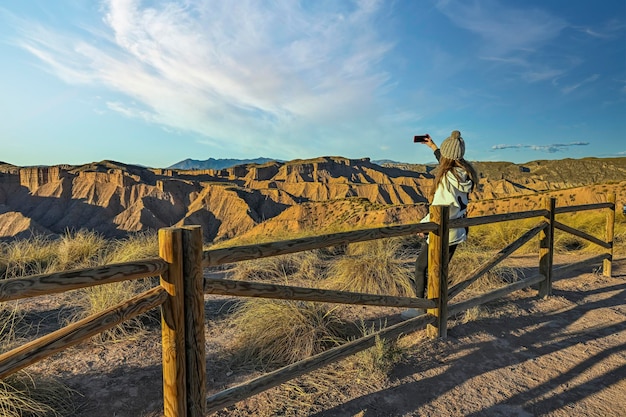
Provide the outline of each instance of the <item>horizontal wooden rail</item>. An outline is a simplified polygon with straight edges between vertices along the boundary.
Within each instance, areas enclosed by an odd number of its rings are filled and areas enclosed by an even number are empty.
[[[541,274],[537,274],[523,280],[518,281],[489,292],[482,294],[479,296],[450,305],[448,309],[448,317],[449,317],[473,307],[479,305],[498,299],[510,293],[537,283],[542,281],[546,278]]]
[[[402,322],[356,340],[328,350],[314,356],[287,366],[259,377],[247,382],[207,397],[207,413],[210,414],[223,408],[304,374],[373,346],[377,337],[388,339],[396,338],[401,335],[424,328],[427,324],[432,323],[436,318],[431,315],[424,315]]]
[[[168,296],[166,291],[161,287],[156,287],[125,302],[76,322],[70,325],[0,355],[0,380],[5,377],[27,366],[53,354],[76,344],[86,339],[143,313],[162,304]]]
[[[210,249],[203,252],[203,267],[215,266],[240,261],[286,254],[338,245],[370,240],[402,236],[436,230],[436,226],[433,222],[391,226],[351,231],[280,241],[247,245],[218,249]]]
[[[562,275],[572,270],[574,270],[584,265],[589,264],[593,264],[598,263],[606,259],[610,259],[612,255],[605,253],[574,263],[569,263],[559,267],[553,269],[553,275],[557,276]]]
[[[542,221],[537,225],[526,232],[515,241],[508,245],[500,251],[487,262],[480,266],[470,273],[469,277],[458,284],[449,289],[448,298],[451,299],[461,292],[496,265],[501,262],[522,246],[529,241],[541,231],[548,226],[548,222]]]
[[[548,215],[548,210],[544,209],[539,209],[537,210],[533,210],[522,212],[515,212],[502,214],[483,216],[470,217],[466,218],[451,219],[449,222],[449,228],[460,228],[509,221],[518,220],[536,217],[542,217]]]
[[[501,297],[509,293],[529,286],[542,281],[544,278],[542,274],[537,274],[523,280],[502,287],[490,292],[474,298],[450,305],[448,317],[468,309],[477,305],[483,304]],[[607,254],[604,254],[586,259],[582,261],[562,266],[563,267],[554,268],[553,275],[558,276],[587,264],[594,264],[602,261],[611,256]]]
[[[292,253],[308,250],[317,249],[342,244],[347,244],[362,241],[401,236],[433,231],[437,228],[433,222],[365,229],[282,241],[247,245],[218,249],[210,249],[203,252],[203,267],[215,266],[233,262]],[[450,227],[458,228],[486,224],[544,216],[548,213],[545,209],[528,211],[450,220]]]
[[[573,212],[583,211],[596,209],[609,208],[613,208],[614,204],[610,202],[603,202],[601,203],[597,203],[581,205],[557,207],[555,210],[555,214],[559,214]]]
[[[347,304],[395,307],[435,308],[436,304],[433,300],[417,298],[370,294],[300,287],[243,281],[209,278],[204,279],[204,292],[213,294],[280,299]]]
[[[0,280],[0,302],[56,293],[103,284],[143,278],[153,276],[157,276],[167,271],[168,264],[160,258],[155,258],[138,261],[121,263],[91,268],[80,269],[64,272],[36,275]]]
[[[604,248],[609,249],[612,247],[611,243],[608,243],[596,237],[579,230],[566,225],[555,220],[554,227],[558,229],[594,243]]]

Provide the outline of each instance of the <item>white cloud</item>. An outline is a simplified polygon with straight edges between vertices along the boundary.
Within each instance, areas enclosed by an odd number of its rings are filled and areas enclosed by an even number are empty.
[[[437,3],[438,9],[448,17],[455,25],[468,30],[482,37],[484,42],[484,48],[488,55],[503,58],[517,51],[531,51],[542,46],[546,42],[556,38],[567,25],[563,19],[553,16],[542,10],[534,8],[523,9],[506,6],[494,0],[444,0]]]
[[[575,63],[567,62],[570,58],[556,56],[552,54],[546,55],[542,52],[569,26],[566,21],[541,9],[519,6],[512,6],[508,3],[494,0],[440,0],[436,7],[454,24],[479,36],[482,42],[478,52],[481,60],[490,62],[496,65],[504,65],[520,68],[516,73],[519,78],[530,83],[555,79],[565,73]]]
[[[565,94],[568,94],[586,84],[592,83],[599,79],[600,75],[598,74],[594,74],[579,82],[565,87],[560,90]]]
[[[565,73],[565,71],[561,69],[541,68],[536,68],[522,73],[522,78],[527,81],[531,83],[541,81],[550,80],[554,80],[559,77]]]
[[[573,142],[566,144],[554,144],[542,145],[520,144],[503,144],[493,145],[491,149],[493,150],[512,149],[528,149],[532,150],[545,152],[552,153],[563,151],[567,148],[575,146],[585,146],[589,145],[589,142]]]
[[[33,23],[24,25],[19,45],[41,60],[48,69],[66,82],[103,86],[120,92],[129,98],[128,103],[117,101],[108,103],[108,108],[129,117],[136,117],[174,129],[199,133],[211,142],[222,141],[244,145],[253,141],[258,146],[275,146],[282,138],[301,135],[334,121],[374,116],[377,110],[373,98],[385,92],[390,76],[380,68],[380,61],[394,46],[377,35],[375,18],[383,5],[378,1],[359,1],[352,4],[329,2],[302,5],[297,2],[259,2],[252,0],[217,2],[164,1],[150,4],[136,0],[108,0],[102,4],[104,28],[78,28],[71,34]]]

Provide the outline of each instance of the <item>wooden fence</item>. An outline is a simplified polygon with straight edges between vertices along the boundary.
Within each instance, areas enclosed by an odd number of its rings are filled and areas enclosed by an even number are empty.
[[[555,199],[547,200],[543,209],[522,212],[449,220],[447,206],[430,206],[431,222],[353,231],[275,242],[203,251],[201,226],[166,228],[159,231],[159,258],[66,272],[0,280],[0,302],[56,293],[98,285],[160,275],[160,285],[108,310],[98,313],[0,355],[0,379],[29,365],[161,305],[162,316],[162,355],[164,410],[165,416],[204,416],[301,375],[373,346],[377,337],[390,339],[425,327],[430,337],[446,337],[448,318],[467,309],[502,297],[517,290],[539,283],[539,296],[544,297],[551,294],[553,274],[586,263],[603,262],[603,273],[610,277],[613,252],[613,232],[615,216],[615,194],[602,203],[556,208]],[[204,312],[204,294],[211,294],[334,303],[427,309],[428,314],[413,318],[282,368],[210,396],[206,396]],[[367,294],[203,277],[203,268],[242,261],[370,240],[410,235],[429,232],[428,299]],[[448,287],[448,228],[467,227],[537,217],[539,222],[515,241],[508,245],[454,286]],[[538,234],[539,238],[539,266],[537,274],[470,299],[455,303],[450,301],[472,283]],[[555,228],[571,234],[605,248],[602,254],[554,272],[552,265]],[[607,208],[605,239],[601,239],[556,221],[556,214]]]

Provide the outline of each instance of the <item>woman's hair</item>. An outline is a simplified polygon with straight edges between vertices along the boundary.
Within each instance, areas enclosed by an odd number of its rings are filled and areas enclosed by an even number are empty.
[[[429,200],[432,201],[437,188],[449,170],[454,175],[459,182],[463,181],[459,174],[455,168],[461,168],[466,172],[472,182],[472,191],[477,184],[478,186],[479,180],[478,175],[475,169],[469,162],[462,158],[460,159],[450,159],[443,157],[441,157],[435,178],[433,186],[431,190]]]

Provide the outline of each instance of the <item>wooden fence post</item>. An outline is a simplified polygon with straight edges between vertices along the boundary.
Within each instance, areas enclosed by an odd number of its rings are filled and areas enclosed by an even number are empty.
[[[540,244],[539,253],[539,273],[544,276],[544,280],[539,283],[539,296],[545,298],[552,294],[552,275],[554,240],[554,228],[555,218],[556,198],[550,198],[545,200],[545,207],[549,212],[546,218],[548,226],[539,233]]]
[[[434,324],[427,324],[427,335],[432,338],[447,338],[448,296],[448,271],[449,249],[449,206],[430,206],[430,221],[438,224],[438,229],[429,234],[428,273],[428,299],[436,299],[438,307],[428,310],[429,314],[435,315],[437,319]]]
[[[187,411],[189,417],[204,417],[206,408],[206,365],[204,319],[203,267],[202,269],[203,241],[202,230],[200,226],[186,226],[182,230],[183,254],[183,277],[185,312],[185,340]]]
[[[611,247],[607,251],[610,257],[603,260],[603,275],[610,277],[612,274],[612,261],[614,248],[613,244],[614,236],[614,224],[615,220],[616,200],[616,193],[610,193],[607,198],[608,202],[612,203],[614,205],[608,209],[606,220],[606,233],[605,235],[607,243],[610,243]]]
[[[186,384],[184,305],[183,278],[183,256],[182,233],[181,229],[173,228],[165,228],[158,231],[159,244],[159,256],[169,264],[168,271],[161,275],[161,285],[170,295],[161,307],[162,319],[162,352],[164,417],[187,417]]]

